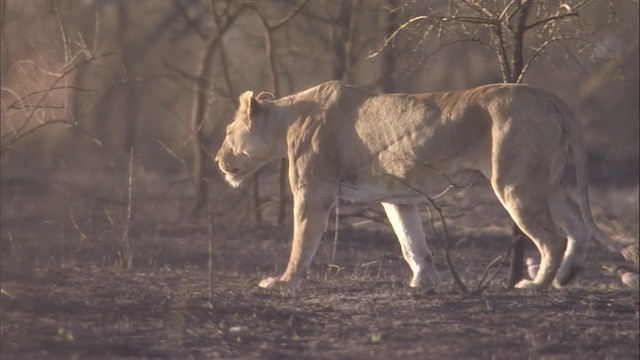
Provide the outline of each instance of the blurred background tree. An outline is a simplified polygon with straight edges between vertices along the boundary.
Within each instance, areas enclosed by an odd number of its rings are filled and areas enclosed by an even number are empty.
[[[612,217],[629,217],[629,207],[637,208],[639,161],[638,2],[501,0],[472,1],[358,0],[235,1],[231,0],[1,0],[2,159],[3,224],[16,215],[35,211],[25,204],[33,203],[31,185],[36,178],[39,190],[55,203],[56,215],[67,221],[70,211],[86,211],[107,204],[125,207],[126,193],[120,186],[127,173],[129,149],[135,148],[134,201],[149,200],[152,205],[134,209],[132,221],[171,224],[194,221],[193,211],[208,201],[213,206],[217,223],[225,227],[252,214],[255,220],[283,224],[289,201],[284,165],[270,164],[258,172],[252,185],[234,191],[224,183],[211,158],[221,144],[226,124],[232,119],[238,95],[245,90],[269,91],[280,97],[331,79],[340,79],[375,92],[417,92],[458,90],[493,82],[526,82],[557,94],[570,104],[584,125],[590,150],[592,186],[601,197],[619,196],[628,206],[606,208]],[[637,235],[637,224],[630,230]]]

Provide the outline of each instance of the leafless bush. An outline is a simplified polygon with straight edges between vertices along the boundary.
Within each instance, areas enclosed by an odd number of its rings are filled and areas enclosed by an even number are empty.
[[[4,156],[12,151],[14,146],[23,139],[34,134],[44,128],[53,125],[60,125],[78,130],[87,136],[98,145],[102,146],[99,140],[95,139],[84,130],[75,119],[66,118],[67,103],[61,102],[56,103],[56,98],[65,97],[67,93],[75,91],[82,92],[90,92],[90,89],[81,88],[68,84],[69,77],[82,68],[114,54],[107,54],[78,59],[85,54],[78,54],[69,63],[65,64],[59,72],[51,72],[41,69],[34,68],[31,77],[25,74],[23,83],[30,83],[40,80],[40,76],[52,78],[49,85],[37,90],[28,90],[31,88],[14,89],[7,87],[2,87],[2,92],[6,94],[3,98],[1,110],[2,114],[2,131],[0,147],[0,157]],[[27,64],[36,67],[33,63],[27,62],[15,64],[16,70],[24,73],[21,67]],[[7,97],[11,97],[13,101],[7,102]]]

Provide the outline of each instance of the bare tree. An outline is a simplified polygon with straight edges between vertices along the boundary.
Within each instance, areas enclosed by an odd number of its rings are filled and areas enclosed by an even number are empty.
[[[205,139],[203,126],[206,118],[208,104],[209,92],[212,87],[214,56],[215,51],[221,42],[222,37],[247,7],[243,5],[233,11],[226,7],[224,9],[225,15],[217,14],[215,5],[211,7],[217,28],[217,32],[206,39],[206,43],[201,58],[197,77],[196,90],[196,95],[193,102],[191,128],[194,144],[193,177],[196,190],[196,199],[195,210],[203,209],[208,197],[208,188],[207,183],[204,179],[204,162],[206,158]],[[223,18],[227,20],[222,23]]]
[[[433,51],[425,53],[425,57],[432,56],[451,45],[463,42],[475,43],[484,46],[493,52],[499,65],[502,81],[509,83],[520,83],[529,69],[554,44],[563,50],[569,59],[578,62],[576,53],[600,45],[599,39],[592,28],[581,14],[591,6],[603,6],[612,11],[616,8],[611,3],[592,0],[554,1],[524,0],[498,0],[490,2],[475,0],[463,0],[443,2],[425,7],[423,15],[416,15],[398,27],[385,41],[386,46],[401,32],[408,31],[420,34],[423,41],[430,39],[430,35],[436,35],[439,44]]]
[[[275,32],[286,24],[307,4],[308,0],[304,0],[294,7],[286,14],[277,20],[270,22],[259,10],[254,7],[253,10],[259,18],[263,27],[265,47],[265,54],[267,61],[267,70],[271,85],[271,91],[275,98],[281,97],[281,87],[277,72],[275,52],[273,48],[273,37]],[[287,193],[286,184],[288,168],[286,159],[280,159],[278,171],[278,209],[277,224],[283,225],[286,215],[286,203],[285,198]],[[257,174],[254,178],[254,190],[256,209],[256,219],[261,220],[261,207],[259,195],[258,179]]]

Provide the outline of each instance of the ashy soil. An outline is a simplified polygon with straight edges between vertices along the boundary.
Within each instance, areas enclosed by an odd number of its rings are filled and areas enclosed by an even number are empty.
[[[288,246],[278,228],[259,228],[219,237],[211,298],[209,288],[204,239],[192,239],[194,244],[164,239],[148,246],[165,246],[162,264],[127,271],[111,266],[48,265],[32,270],[16,265],[2,267],[2,289],[10,293],[2,296],[2,359],[67,358],[87,359],[118,358],[201,359],[215,358],[270,359],[380,359],[538,358],[553,359],[585,358],[638,359],[638,293],[618,285],[616,278],[601,266],[609,257],[600,257],[601,250],[593,251],[586,273],[570,288],[540,292],[504,290],[504,272],[482,295],[474,297],[463,296],[450,280],[436,288],[416,290],[407,287],[408,272],[390,234],[358,232],[340,237],[338,267],[323,266],[321,250],[312,272],[300,291],[290,294],[261,290],[256,285],[261,277],[276,270],[273,263],[284,265]],[[492,260],[501,247],[475,243],[455,252],[467,254],[456,258],[456,263],[477,266],[462,273],[467,276]],[[508,244],[507,238],[495,244]]]
[[[262,277],[281,273],[288,259],[290,226],[246,225],[238,229],[218,223],[213,231],[212,272],[208,267],[209,234],[205,221],[131,227],[130,241],[134,256],[132,269],[115,266],[114,240],[120,235],[107,224],[86,220],[92,214],[103,213],[96,210],[70,216],[65,226],[3,210],[1,282],[1,358],[10,359],[354,359],[639,359],[639,293],[622,285],[612,271],[623,259],[596,244],[591,247],[586,269],[570,287],[537,292],[507,290],[504,285],[508,273],[504,268],[480,296],[464,296],[450,278],[440,245],[430,241],[445,284],[424,289],[412,289],[407,286],[410,274],[388,225],[367,219],[354,219],[341,225],[333,262],[334,232],[327,232],[309,275],[300,290],[292,294],[263,290],[256,286]],[[473,215],[457,216],[448,208],[453,259],[464,280],[473,288],[486,265],[509,248],[508,223],[478,228],[471,226],[487,217],[495,203],[481,206],[473,203]],[[530,247],[526,256],[536,256]],[[12,198],[3,192],[4,201]]]

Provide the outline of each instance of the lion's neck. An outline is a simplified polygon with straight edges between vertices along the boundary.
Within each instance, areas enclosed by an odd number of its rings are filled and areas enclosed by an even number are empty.
[[[276,139],[274,153],[274,158],[283,158],[287,156],[287,133],[292,123],[297,119],[295,103],[291,99],[287,97],[275,101],[271,106],[269,112],[269,128],[270,138]]]
[[[298,120],[307,118],[317,112],[322,110],[318,108],[319,104],[318,100],[308,90],[303,92],[284,97],[273,102],[269,111],[269,131],[272,139],[277,139],[276,146],[274,153],[276,157],[282,158],[287,156],[287,134],[289,130]]]

